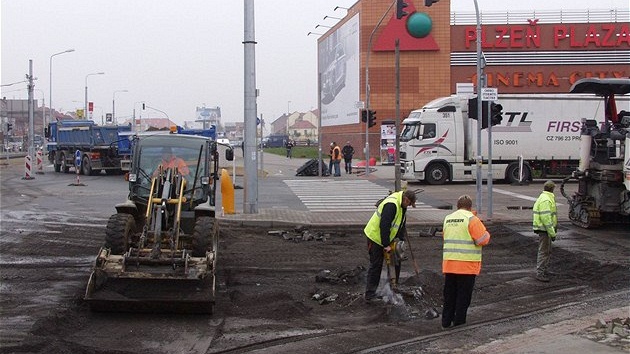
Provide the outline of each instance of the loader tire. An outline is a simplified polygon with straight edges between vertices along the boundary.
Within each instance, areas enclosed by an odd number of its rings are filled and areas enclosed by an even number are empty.
[[[119,213],[111,216],[107,224],[106,229],[105,247],[110,249],[112,254],[121,255],[127,251],[135,230],[135,222],[134,218],[131,214]]]
[[[192,239],[192,255],[195,257],[202,257],[206,255],[206,253],[211,247],[214,243],[212,242],[214,231],[214,222],[213,218],[205,216],[197,218],[193,232]]]

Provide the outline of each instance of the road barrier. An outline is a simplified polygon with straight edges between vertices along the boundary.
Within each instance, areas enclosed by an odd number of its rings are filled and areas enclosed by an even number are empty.
[[[35,178],[31,176],[32,165],[31,162],[31,157],[30,155],[26,155],[25,158],[25,176],[21,179],[28,180],[34,179]]]
[[[36,156],[37,175],[38,174],[44,174],[43,170],[43,166],[42,151],[40,150],[38,150]]]

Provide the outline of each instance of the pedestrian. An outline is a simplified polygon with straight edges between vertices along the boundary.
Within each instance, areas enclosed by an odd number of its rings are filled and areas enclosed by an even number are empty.
[[[292,158],[292,149],[294,145],[291,139],[288,139],[285,144],[286,150],[286,157],[288,158]]]
[[[548,272],[551,250],[551,243],[555,241],[557,233],[557,217],[554,191],[555,185],[553,181],[549,180],[543,184],[543,190],[534,204],[533,209],[533,230],[539,236],[536,271],[536,279],[542,282],[549,282]]]
[[[341,176],[340,169],[340,165],[342,157],[341,149],[337,144],[333,142],[333,148],[331,157],[334,169],[334,176],[337,177]]]
[[[374,302],[380,300],[376,293],[376,291],[379,285],[384,258],[384,252],[392,252],[390,244],[396,239],[404,242],[406,231],[406,219],[405,215],[408,206],[416,207],[416,194],[410,190],[393,192],[379,204],[377,209],[368,222],[364,229],[364,233],[367,238],[369,258],[370,262],[367,274],[366,289],[364,297],[367,302]]]
[[[345,170],[346,174],[351,174],[352,172],[352,160],[354,152],[354,150],[352,146],[348,140],[342,150],[342,154],[344,159],[345,166]]]
[[[332,157],[333,153],[333,149],[335,145],[335,142],[331,142],[330,145],[329,154],[328,152],[329,158],[330,156],[328,170],[330,175],[334,174],[333,173],[333,159]]]
[[[482,221],[471,211],[472,205],[472,200],[470,196],[464,195],[457,200],[457,210],[445,217],[443,224],[443,260],[442,265],[444,276],[442,323],[443,328],[466,324],[467,311],[471,301],[476,276],[480,273],[482,260],[482,247],[488,244],[490,240],[490,235]]]

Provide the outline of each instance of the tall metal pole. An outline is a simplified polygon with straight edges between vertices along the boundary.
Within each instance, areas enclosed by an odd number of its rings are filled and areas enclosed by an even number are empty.
[[[31,58],[29,61],[29,74],[27,75],[28,83],[28,112],[29,120],[28,139],[29,141],[28,154],[30,157],[31,161],[34,161],[34,146],[33,142],[34,136],[34,118],[33,95],[34,88],[33,77],[33,61]]]
[[[481,132],[483,116],[482,115],[482,103],[481,90],[482,86],[481,43],[481,24],[479,10],[477,0],[474,0],[476,15],[476,49],[477,59],[476,63],[477,87],[477,145],[476,182],[476,209],[477,213],[481,213],[482,203],[482,163],[481,140]]]
[[[53,57],[59,55],[66,53],[74,52],[74,49],[69,49],[64,51],[56,53],[50,56],[49,71],[49,120],[47,121],[51,121],[52,117],[53,102],[52,99],[52,67]],[[46,120],[44,117],[44,126],[46,126]]]
[[[400,125],[400,58],[399,39],[397,38],[395,42],[395,68],[396,84],[395,111],[395,127],[396,131],[395,140],[395,191],[401,191],[401,177],[399,152],[400,150],[400,140],[398,132],[398,128]]]
[[[377,30],[380,26],[387,14],[391,9],[396,2],[396,0],[394,0],[383,14],[375,27],[372,31],[369,38],[368,45],[368,49],[366,55],[365,78],[366,85],[365,88],[365,93],[366,99],[365,104],[365,108],[369,116],[370,104],[370,97],[369,74],[369,61],[372,45],[373,36]],[[365,124],[365,146],[366,166],[366,170],[365,175],[369,177],[369,117]]]
[[[89,76],[98,75],[102,75],[105,73],[103,72],[99,72],[97,73],[91,73],[86,75],[85,80],[85,101],[84,110],[85,108],[84,115],[86,120],[89,120],[88,101],[88,78]]]
[[[244,0],[244,108],[245,135],[244,156],[244,167],[245,171],[244,178],[244,205],[243,209],[246,214],[258,214],[258,186],[256,140],[256,82],[255,59],[255,31],[254,0]]]
[[[322,109],[321,111],[321,74],[318,68],[318,115],[319,113],[318,122],[318,151],[318,176],[322,178],[322,168],[323,170],[322,161],[322,148],[321,129],[322,125],[321,116]]]

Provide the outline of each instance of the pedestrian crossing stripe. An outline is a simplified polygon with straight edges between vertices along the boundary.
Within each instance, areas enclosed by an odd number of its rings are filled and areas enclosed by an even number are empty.
[[[333,210],[346,211],[361,211],[365,210],[372,211],[376,209],[375,203],[389,194],[389,189],[372,182],[365,180],[329,180],[302,179],[298,180],[283,180],[290,189],[300,200],[309,211],[329,211]],[[433,209],[432,207],[417,200],[416,208]]]

